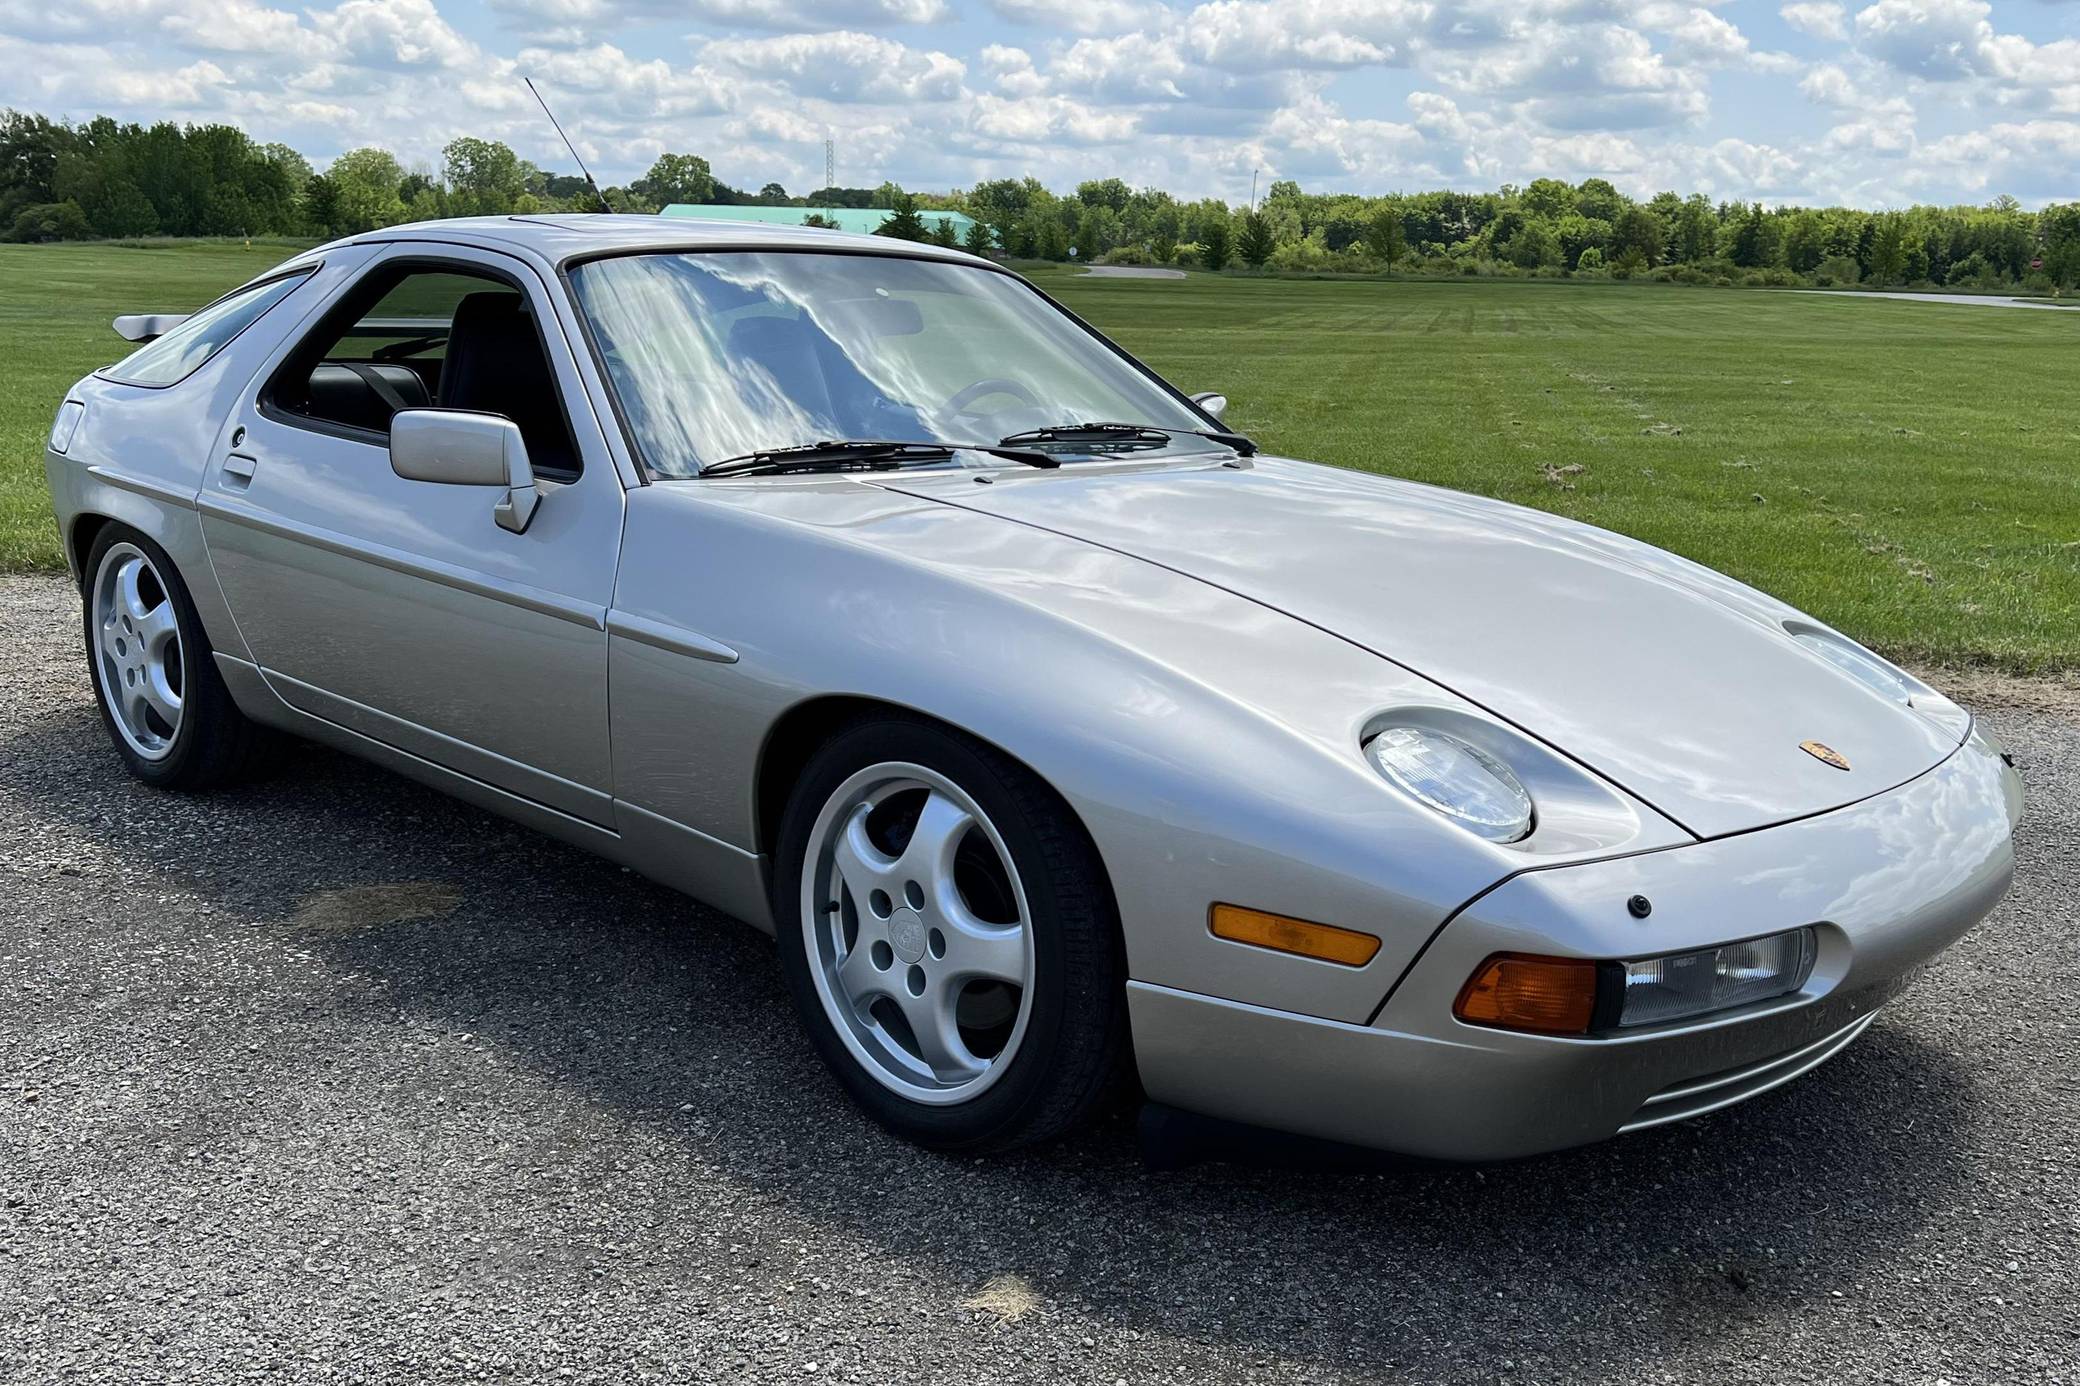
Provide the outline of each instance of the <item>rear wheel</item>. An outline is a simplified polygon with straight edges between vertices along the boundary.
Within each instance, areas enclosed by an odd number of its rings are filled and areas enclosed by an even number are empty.
[[[775,901],[783,963],[794,1001],[820,1052],[853,1096],[886,1126],[909,1139],[943,1149],[998,1150],[1052,1138],[1090,1115],[1114,1074],[1124,1032],[1115,916],[1094,850],[1064,804],[1035,777],[994,750],[932,723],[891,718],[860,722],[834,738],[806,767],[783,819]]]
[[[237,708],[223,683],[190,596],[170,558],[157,544],[126,526],[110,523],[97,535],[85,565],[84,638],[98,705],[114,746],[132,775],[147,783],[166,788],[204,788],[232,778],[246,767],[259,732]]]

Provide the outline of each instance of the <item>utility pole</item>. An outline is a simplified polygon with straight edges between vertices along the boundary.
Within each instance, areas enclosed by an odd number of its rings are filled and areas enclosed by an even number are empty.
[[[1256,209],[1258,179],[1260,170],[1253,167],[1252,174],[1252,191],[1250,201],[1250,209],[1253,213]]]
[[[827,137],[824,143],[825,161],[825,188],[829,189],[835,186],[835,138]]]

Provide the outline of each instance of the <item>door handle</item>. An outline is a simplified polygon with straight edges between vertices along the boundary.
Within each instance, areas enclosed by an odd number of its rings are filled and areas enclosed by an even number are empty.
[[[222,465],[223,484],[229,489],[244,490],[250,485],[257,466],[257,459],[249,455],[233,452],[226,456]]]

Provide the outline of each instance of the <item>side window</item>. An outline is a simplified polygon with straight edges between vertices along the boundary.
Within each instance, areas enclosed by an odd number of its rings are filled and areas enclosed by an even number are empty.
[[[275,412],[312,423],[387,437],[391,416],[407,408],[441,408],[500,414],[519,425],[536,471],[567,478],[578,474],[579,460],[553,373],[528,298],[504,279],[453,268],[419,267],[378,270],[320,323],[269,383],[266,402]]]
[[[238,290],[195,312],[173,328],[102,373],[120,383],[150,386],[171,385],[189,376],[306,279],[309,269]]]

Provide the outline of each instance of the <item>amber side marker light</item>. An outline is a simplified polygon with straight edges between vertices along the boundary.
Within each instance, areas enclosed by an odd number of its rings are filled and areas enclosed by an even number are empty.
[[[1358,968],[1370,962],[1381,946],[1380,938],[1352,930],[1296,919],[1228,904],[1216,904],[1211,911],[1210,930],[1218,938]]]
[[[1464,1022],[1499,1028],[1550,1034],[1587,1034],[1596,1013],[1599,967],[1594,961],[1500,953],[1487,959],[1468,981],[1454,1005],[1454,1015]]]

